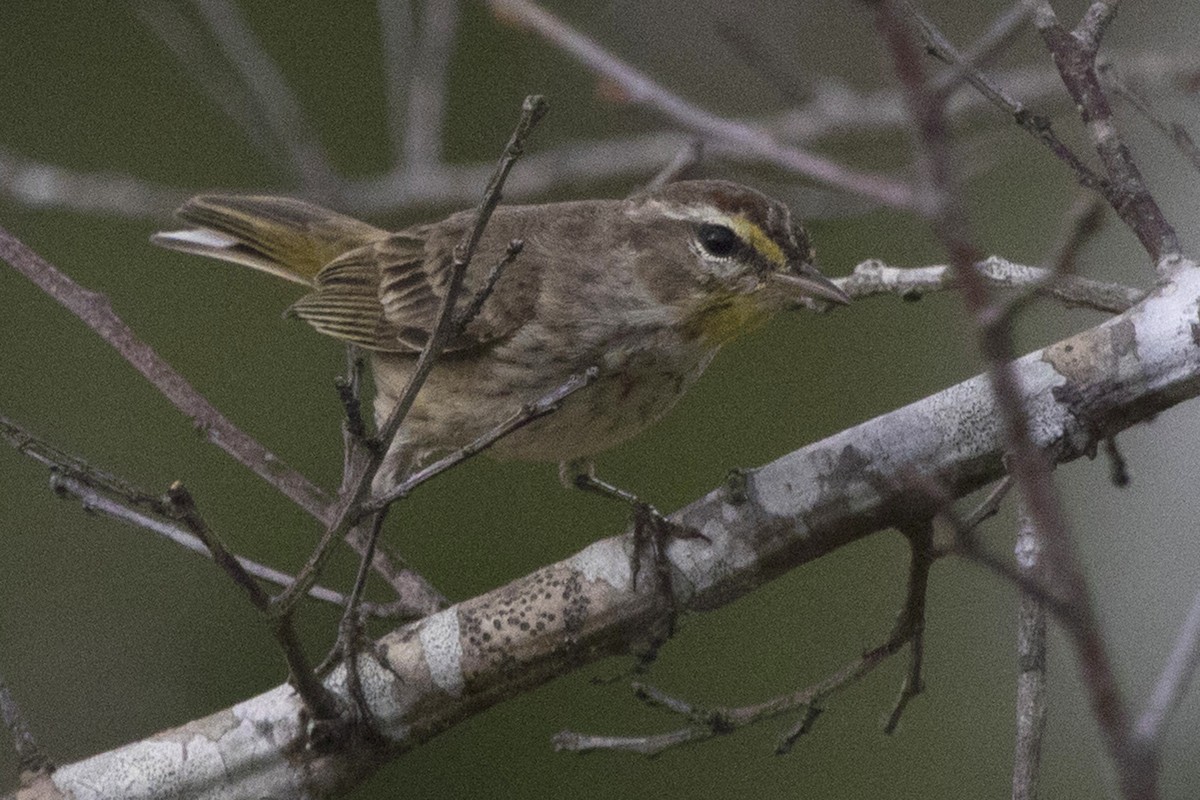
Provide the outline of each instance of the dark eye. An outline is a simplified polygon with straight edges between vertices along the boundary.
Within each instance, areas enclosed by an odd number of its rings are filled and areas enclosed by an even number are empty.
[[[740,245],[740,240],[733,230],[725,226],[716,224],[702,224],[699,229],[698,235],[700,243],[706,252],[715,257],[729,257]]]

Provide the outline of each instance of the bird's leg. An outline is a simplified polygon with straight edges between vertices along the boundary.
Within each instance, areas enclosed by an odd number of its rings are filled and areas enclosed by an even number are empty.
[[[560,463],[560,479],[565,486],[578,488],[625,503],[632,511],[634,527],[634,552],[632,558],[632,569],[633,583],[636,588],[643,555],[649,554],[653,561],[657,586],[673,600],[671,566],[665,554],[665,545],[670,538],[691,539],[708,539],[696,529],[670,521],[653,506],[633,493],[604,481],[595,475],[594,466],[591,461],[572,461]]]

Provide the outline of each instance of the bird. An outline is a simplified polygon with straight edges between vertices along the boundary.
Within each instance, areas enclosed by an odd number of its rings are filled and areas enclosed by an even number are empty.
[[[645,190],[625,198],[498,206],[486,224],[455,305],[460,312],[484,288],[495,265],[508,261],[473,318],[449,341],[387,450],[372,489],[378,495],[430,461],[464,446],[579,374],[594,369],[594,380],[565,399],[560,408],[495,442],[488,452],[498,458],[559,463],[562,481],[638,504],[641,499],[595,477],[594,457],[634,436],[665,415],[697,380],[723,345],[784,309],[813,300],[846,305],[850,297],[817,269],[809,236],[785,204],[747,186],[723,180],[687,180]],[[302,285],[308,290],[286,311],[325,335],[366,350],[372,366],[375,424],[382,426],[397,402],[432,331],[449,283],[455,248],[477,221],[472,210],[392,232],[301,200],[281,197],[207,194],[190,198],[176,213],[188,228],[153,234],[152,242],[165,248],[241,264]]]

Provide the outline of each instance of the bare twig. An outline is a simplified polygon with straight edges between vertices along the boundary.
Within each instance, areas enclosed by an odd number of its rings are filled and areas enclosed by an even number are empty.
[[[209,527],[199,512],[191,495],[181,482],[175,481],[164,495],[164,504],[180,522],[210,550],[213,559],[245,593],[254,607],[267,618],[270,630],[282,651],[290,672],[289,680],[303,700],[306,707],[317,720],[339,719],[341,708],[336,696],[320,681],[312,669],[290,618],[273,618],[269,616],[270,597],[249,574],[240,562]]]
[[[991,303],[986,285],[972,266],[979,259],[970,240],[962,202],[958,201],[948,158],[949,135],[942,101],[927,91],[921,64],[921,51],[900,8],[908,7],[905,0],[878,0],[874,3],[876,26],[891,55],[897,75],[905,88],[933,204],[930,215],[934,231],[949,253],[962,287],[962,296],[973,321],[1009,446],[1009,467],[1037,535],[1044,544],[1048,573],[1070,614],[1064,622],[1072,637],[1079,665],[1098,722],[1128,798],[1153,798],[1155,774],[1130,742],[1130,718],[1090,600],[1083,572],[1077,559],[1046,455],[1034,445],[1018,379],[1012,364],[1013,354],[1005,311]],[[1146,192],[1135,213],[1136,223],[1127,218],[1128,208],[1117,208],[1152,253],[1152,236],[1143,237],[1157,225],[1146,216],[1158,208]],[[1136,166],[1127,171],[1105,159],[1110,177],[1115,181],[1136,176]],[[1040,7],[1049,4],[1033,0],[1039,7],[1034,16],[1040,30],[1045,31],[1045,16]],[[1145,184],[1127,197],[1132,203]],[[1069,52],[1079,55],[1081,51],[1072,45]]]
[[[801,711],[801,719],[780,737],[775,751],[782,754],[789,751],[800,737],[810,730],[823,701],[832,694],[856,682],[900,650],[911,638],[906,636],[901,639],[892,639],[868,651],[825,679],[802,690],[750,706],[701,708],[647,687],[637,686],[639,695],[650,699],[656,704],[688,718],[693,723],[673,731],[643,736],[613,736],[588,734],[572,731],[561,731],[553,737],[553,745],[558,751],[587,752],[598,750],[614,750],[654,755],[676,746],[707,740],[786,713]]]
[[[1178,707],[1200,664],[1200,591],[1194,597],[1186,618],[1177,636],[1171,652],[1159,676],[1149,701],[1137,722],[1136,731],[1137,738],[1147,749],[1154,750],[1160,745],[1171,716]]]
[[[1031,289],[1038,295],[1054,298],[1069,306],[1089,308],[1113,314],[1125,311],[1144,296],[1145,290],[1068,275],[1057,275],[1050,270],[1013,263],[999,257],[993,256],[974,264],[974,270],[990,285],[1000,288]],[[869,260],[856,266],[851,275],[834,281],[854,299],[883,294],[894,294],[908,300],[916,300],[929,293],[957,288],[962,284],[955,269],[948,265],[908,268],[890,266],[876,260]]]
[[[254,36],[240,10],[228,0],[191,0],[193,4],[215,38],[223,55],[238,71],[256,101],[255,107],[288,154],[294,173],[301,179],[306,196],[319,200],[337,196],[340,181],[314,128],[277,65]]]
[[[1101,198],[1089,193],[1081,192],[1067,212],[1064,232],[1059,242],[1046,262],[1049,268],[1054,274],[1057,281],[1061,282],[1063,278],[1075,272],[1078,255],[1085,244],[1098,233],[1103,224],[1105,207]]]
[[[692,140],[687,143],[644,187],[642,191],[654,191],[662,188],[671,183],[679,180],[702,161],[704,152],[703,142],[699,140]]]
[[[404,169],[421,170],[440,162],[443,127],[446,108],[447,76],[458,19],[458,0],[430,0],[424,4],[422,22],[411,69],[411,78],[407,96],[408,103],[403,142]]]
[[[929,571],[937,555],[933,549],[933,529],[932,520],[923,520],[904,531],[910,543],[910,566],[905,604],[890,638],[895,639],[908,637],[910,652],[909,668],[897,698],[883,729],[886,734],[894,733],[907,706],[924,688],[922,672],[924,652],[924,630]]]
[[[204,397],[179,373],[136,335],[116,314],[107,296],[82,287],[0,227],[0,257],[85,323],[146,378],[212,442],[321,522],[328,524],[335,509],[327,494],[235,425]],[[398,592],[406,591],[423,602],[441,596],[414,572],[390,562],[391,556],[380,553],[376,555],[376,568]],[[349,543],[361,553],[362,544],[356,538],[348,537]]]
[[[1151,107],[1150,101],[1135,91],[1119,77],[1115,68],[1110,63],[1098,66],[1099,74],[1116,95],[1128,103],[1157,130],[1170,140],[1178,150],[1196,170],[1200,172],[1200,148],[1184,126],[1176,121],[1167,121]]]
[[[1117,1],[1098,0],[1091,4],[1074,31],[1068,31],[1059,21],[1048,0],[1028,0],[1034,10],[1034,22],[1059,71],[1063,83],[1076,105],[1106,172],[1110,188],[1105,196],[1118,215],[1135,234],[1160,271],[1168,269],[1179,254],[1179,241],[1176,233],[1161,211],[1113,120],[1111,109],[1097,72],[1096,57],[1101,38],[1117,7]]]
[[[17,155],[0,148],[0,195],[34,208],[64,208],[83,213],[101,213],[122,218],[159,220],[195,192],[117,173],[80,171]],[[569,143],[541,150],[523,159],[522,170],[505,185],[509,199],[529,200],[567,184],[621,179],[639,181],[659,170],[695,138],[675,131],[653,131],[643,134]],[[393,169],[379,175],[343,179],[344,190],[336,203],[341,211],[363,215],[393,214],[440,205],[461,206],[475,201],[493,166],[490,162],[474,164],[435,164],[424,170]],[[811,103],[762,119],[741,120],[746,124],[771,130],[782,142],[809,143],[834,135],[893,132],[907,123],[898,91],[888,88],[863,93],[833,82],[817,83]],[[1197,64],[1188,57],[1156,50],[1122,55],[1123,72],[1132,79],[1159,82],[1187,80],[1196,74]],[[1062,84],[1055,74],[1036,66],[997,71],[993,80],[1027,102],[1058,102]],[[736,144],[708,139],[705,157],[734,164],[754,164],[762,160]],[[976,113],[990,104],[978,93],[957,93],[946,110],[957,119]],[[284,185],[275,187],[256,186],[254,191],[284,193],[297,190]]]
[[[52,470],[51,488],[61,494],[68,494],[78,499],[88,511],[100,513],[160,535],[190,551],[210,557],[209,551],[201,541],[181,529],[158,518],[167,514],[160,496],[138,488],[115,476],[94,467],[82,459],[55,447],[5,416],[0,415],[0,436],[21,453]],[[292,580],[291,576],[242,557],[241,564],[252,576],[285,586]],[[345,604],[345,598],[340,594],[315,585],[309,596],[341,606]]]
[[[584,64],[588,68],[619,86],[631,103],[643,106],[663,115],[691,133],[736,147],[782,169],[896,208],[911,208],[914,204],[912,189],[906,183],[882,176],[858,172],[819,156],[781,142],[765,129],[713,114],[693,104],[667,89],[529,0],[488,0],[495,13],[503,19],[531,29]]]
[[[61,494],[76,498],[87,511],[104,515],[159,535],[191,552],[210,558],[213,554],[200,539],[181,528],[103,494],[83,479],[65,474],[55,474],[51,481],[51,488]],[[237,557],[239,564],[251,576],[281,586],[286,586],[293,580],[292,576],[243,557]],[[327,588],[316,585],[310,588],[309,597],[343,607],[346,603],[346,596]],[[385,608],[376,604],[370,604],[365,610],[373,615],[395,617],[395,610],[390,605]]]
[[[0,257],[86,324],[146,378],[212,442],[316,518],[322,520],[328,518],[330,498],[322,490],[228,420],[181,375],[144,342],[116,315],[107,296],[82,287],[22,243],[6,230],[0,229]]]
[[[1126,460],[1117,444],[1115,436],[1105,437],[1104,444],[1104,452],[1108,459],[1110,467],[1110,480],[1115,487],[1124,488],[1130,484],[1131,480]]]
[[[461,290],[466,270],[491,215],[500,200],[502,188],[509,172],[523,152],[526,139],[546,111],[545,99],[539,96],[529,96],[523,105],[521,117],[483,195],[472,226],[455,250],[445,291],[432,333],[424,346],[406,386],[377,435],[382,445],[368,455],[359,473],[343,493],[336,512],[312,555],[298,574],[294,583],[272,602],[273,613],[282,616],[289,614],[299,598],[316,579],[331,549],[330,544],[361,521],[363,504],[371,490],[371,485],[389,447],[442,349],[454,333],[455,303]]]
[[[957,50],[933,23],[916,9],[912,3],[905,1],[902,5],[909,16],[918,24],[927,46],[942,58],[952,63],[960,76],[994,104],[1011,115],[1017,124],[1044,144],[1054,155],[1071,169],[1081,185],[1100,192],[1111,201],[1113,189],[1106,180],[1093,170],[1071,149],[1056,134],[1048,117],[1034,113],[982,73],[975,64],[961,54]],[[930,98],[936,97],[931,91]]]
[[[1018,677],[1016,708],[1016,738],[1013,769],[1012,800],[1036,800],[1037,796],[1046,716],[1046,607],[1039,599],[1028,594],[1022,594],[1018,619],[1017,645]],[[1016,547],[1016,562],[1019,572],[1035,580],[1040,576],[1041,547],[1036,531],[1022,509],[1019,515],[1019,529]]]
[[[930,91],[943,96],[959,87],[975,73],[1000,54],[1014,42],[1031,14],[1023,0],[1019,0],[998,16],[981,37],[956,60],[949,57],[953,64],[930,80]],[[947,54],[937,52],[943,58],[947,58]]]
[[[482,309],[485,302],[491,295],[502,274],[521,252],[524,246],[524,241],[520,239],[513,239],[509,243],[503,256],[491,269],[481,285],[474,294],[469,304],[458,315],[455,321],[455,329],[463,332],[478,315]]]
[[[345,414],[344,424],[348,441],[363,441],[366,437],[366,425],[362,414],[361,391],[361,375],[364,364],[362,355],[357,346],[351,343],[346,345],[346,375],[335,378],[335,387]]]
[[[219,108],[240,128],[260,154],[284,173],[292,173],[293,167],[285,148],[280,147],[254,98],[223,58],[214,57],[211,46],[206,46],[203,31],[198,23],[184,14],[181,5],[155,0],[142,0],[136,8],[138,18],[165,45],[184,71]]]
[[[909,533],[911,552],[909,578],[905,601],[894,627],[884,643],[871,649],[821,681],[796,692],[776,697],[761,703],[740,707],[700,707],[644,684],[634,684],[635,696],[649,704],[663,708],[688,720],[688,726],[668,732],[641,736],[594,735],[565,730],[552,737],[555,750],[578,752],[612,750],[654,755],[674,747],[732,733],[747,726],[791,712],[801,711],[798,721],[780,736],[775,750],[779,754],[790,752],[800,737],[811,731],[825,700],[863,677],[908,644],[912,647],[912,660],[900,695],[889,716],[885,729],[889,733],[894,730],[907,703],[921,691],[922,640],[928,573],[936,554],[930,549],[932,528],[926,521]]]
[[[506,420],[481,436],[444,457],[404,478],[383,495],[363,505],[364,512],[375,512],[398,500],[408,496],[420,485],[482,452],[504,437],[557,410],[569,396],[593,382],[599,373],[595,367],[583,373],[573,376],[540,399],[522,406]]]
[[[417,37],[415,28],[413,3],[409,0],[378,0],[376,7],[379,22],[383,55],[383,67],[388,123],[393,153],[393,169],[400,169],[406,160],[405,130],[408,123],[410,87],[417,59]]]

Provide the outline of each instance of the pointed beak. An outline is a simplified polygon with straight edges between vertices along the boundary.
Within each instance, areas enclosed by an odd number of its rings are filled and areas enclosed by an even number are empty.
[[[786,272],[772,272],[768,277],[776,286],[790,294],[798,301],[808,298],[822,300],[841,305],[850,305],[851,297],[809,263],[802,263]]]

